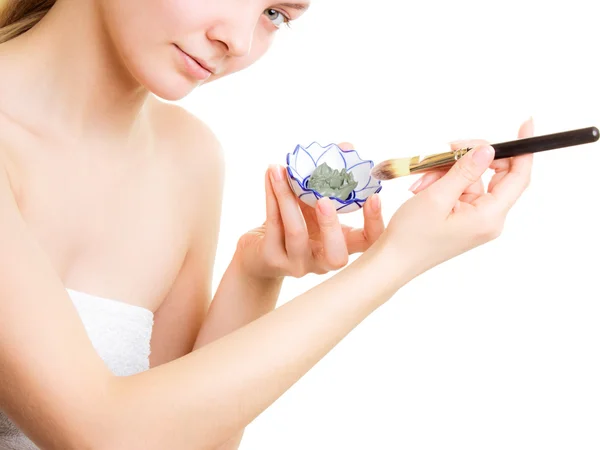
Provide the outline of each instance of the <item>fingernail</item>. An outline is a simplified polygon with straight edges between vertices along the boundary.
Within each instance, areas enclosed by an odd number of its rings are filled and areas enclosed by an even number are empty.
[[[531,131],[533,134],[534,130],[534,120],[533,116],[530,116],[528,120],[528,122],[531,128]]]
[[[372,207],[375,212],[377,212],[379,211],[381,207],[381,203],[380,198],[378,194],[374,194],[372,197],[371,204]]]
[[[329,198],[324,197],[324,198],[319,199],[317,203],[317,207],[318,207],[320,212],[325,216],[332,216],[335,212],[335,210],[333,204],[329,199]]]
[[[409,191],[410,191],[414,192],[422,183],[423,182],[423,178],[419,178],[410,188],[409,186]]]
[[[475,163],[479,166],[485,166],[490,164],[493,159],[494,155],[494,151],[492,147],[487,145],[481,146],[473,150],[472,158]]]
[[[281,167],[277,165],[270,165],[270,174],[272,181],[281,181],[282,179],[282,174]]]
[[[533,116],[529,116],[523,123],[524,125],[533,126],[533,121],[534,123]]]

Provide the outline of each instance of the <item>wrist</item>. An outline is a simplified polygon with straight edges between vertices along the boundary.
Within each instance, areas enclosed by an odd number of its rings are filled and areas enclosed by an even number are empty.
[[[417,261],[412,260],[408,255],[394,245],[385,231],[380,237],[359,259],[364,258],[364,263],[369,266],[369,271],[374,282],[381,284],[384,290],[389,292],[390,296],[417,276],[416,269]]]
[[[273,287],[279,288],[282,284],[285,277],[283,276],[262,276],[262,275],[250,270],[245,263],[243,252],[238,249],[235,253],[230,264],[230,270],[234,271],[237,278],[244,280],[246,284],[250,286],[254,289],[269,290],[275,288]]]

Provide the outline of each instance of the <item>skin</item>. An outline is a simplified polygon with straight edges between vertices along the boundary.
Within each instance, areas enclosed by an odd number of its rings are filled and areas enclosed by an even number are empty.
[[[39,447],[51,449],[228,449],[238,447],[244,427],[285,392],[348,333],[406,283],[427,269],[496,237],[509,210],[529,182],[531,155],[508,160],[489,192],[473,188],[492,161],[490,152],[476,165],[472,153],[403,205],[384,229],[379,198],[374,196],[365,204],[363,230],[341,226],[329,200],[323,198],[313,210],[295,199],[278,165],[265,172],[266,221],[240,238],[235,254],[213,298],[211,284],[220,216],[224,168],[220,145],[207,127],[178,107],[158,101],[151,93],[168,100],[181,99],[200,84],[185,72],[178,46],[216,68],[211,81],[249,66],[265,52],[277,31],[269,7],[296,20],[302,11],[265,0],[151,0],[59,0],[44,20],[30,32],[0,46],[0,248],[0,406]],[[130,377],[115,377],[107,370],[92,347],[65,287],[142,306],[155,313],[150,370]],[[283,277],[342,269],[326,281],[275,310]],[[349,266],[348,255],[364,253]],[[210,186],[215,195],[197,197]]]

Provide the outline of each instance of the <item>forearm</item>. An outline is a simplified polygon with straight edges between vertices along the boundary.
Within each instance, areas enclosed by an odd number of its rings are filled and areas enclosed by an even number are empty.
[[[237,330],[178,359],[129,377],[112,376],[91,346],[74,308],[47,264],[34,261],[23,245],[15,252],[6,242],[9,254],[26,254],[10,266],[6,257],[5,271],[18,274],[5,283],[0,297],[1,321],[0,334],[5,337],[0,354],[3,383],[0,389],[3,410],[43,448],[54,449],[84,448],[113,450],[139,448],[147,450],[170,448],[185,449],[215,449],[244,428],[306,373],[347,334],[374,310],[386,301],[406,280],[397,275],[407,271],[390,264],[382,253],[373,250],[380,241],[346,268],[316,287]],[[25,274],[37,273],[38,283],[30,283]],[[16,342],[20,343],[18,356],[10,354]],[[62,327],[49,329],[51,323],[61,323]],[[40,305],[38,298],[46,298]]]
[[[92,449],[213,449],[241,430],[288,389],[359,323],[393,294],[400,284],[402,269],[389,266],[382,253],[373,251],[374,246],[351,265],[317,287],[241,328],[183,357],[133,376],[119,377],[112,375],[93,348],[75,308],[49,261],[40,248],[30,237],[28,229],[20,218],[14,200],[4,198],[0,179],[0,254],[0,272],[3,276],[0,286],[0,408],[42,448],[53,449],[87,448]],[[387,286],[391,278],[399,281]]]
[[[389,266],[384,257],[378,253],[368,251],[354,263],[313,289],[236,331],[177,360],[132,377],[115,379],[117,412],[115,419],[117,448],[134,448],[140,445],[140,436],[144,436],[144,448],[162,448],[168,443],[171,448],[213,448],[221,444],[252,421],[306,373],[344,337],[373,311],[387,300],[403,283],[390,282],[401,269]]]
[[[216,292],[205,320],[198,335],[194,349],[201,347],[257,319],[275,308],[283,280],[282,278],[272,279],[258,279],[247,276],[241,267],[239,259],[236,254],[227,269]]]
[[[284,278],[270,279],[258,279],[247,276],[242,270],[239,259],[236,254],[227,269],[216,292],[205,320],[196,340],[194,349],[197,349],[257,319],[275,308]],[[234,434],[228,441],[219,446],[214,450],[237,450],[243,437],[244,429]]]

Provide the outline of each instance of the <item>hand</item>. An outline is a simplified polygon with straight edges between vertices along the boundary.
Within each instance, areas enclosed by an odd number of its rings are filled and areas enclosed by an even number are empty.
[[[384,248],[390,246],[394,249],[389,255],[399,255],[407,265],[406,270],[414,277],[442,262],[500,236],[507,214],[529,184],[533,159],[532,154],[494,161],[494,149],[482,140],[455,143],[455,149],[467,145],[476,147],[448,170],[425,174],[411,189],[416,195],[400,207],[391,220],[386,231]],[[531,118],[521,126],[518,136],[523,138],[533,136],[533,122]],[[495,171],[486,192],[481,177],[489,167]]]
[[[266,222],[261,226],[247,233],[241,237],[238,244],[237,255],[241,260],[245,273],[258,278],[277,278],[285,276],[301,277],[309,273],[323,274],[344,267],[348,262],[348,255],[365,251],[378,239],[385,229],[379,197],[375,195],[369,198],[363,207],[364,228],[356,229],[340,224],[333,202],[328,198],[321,198],[314,209],[298,199],[290,188],[284,167],[276,166],[268,169],[265,178],[266,202]],[[349,143],[339,144],[342,149],[354,148]]]

